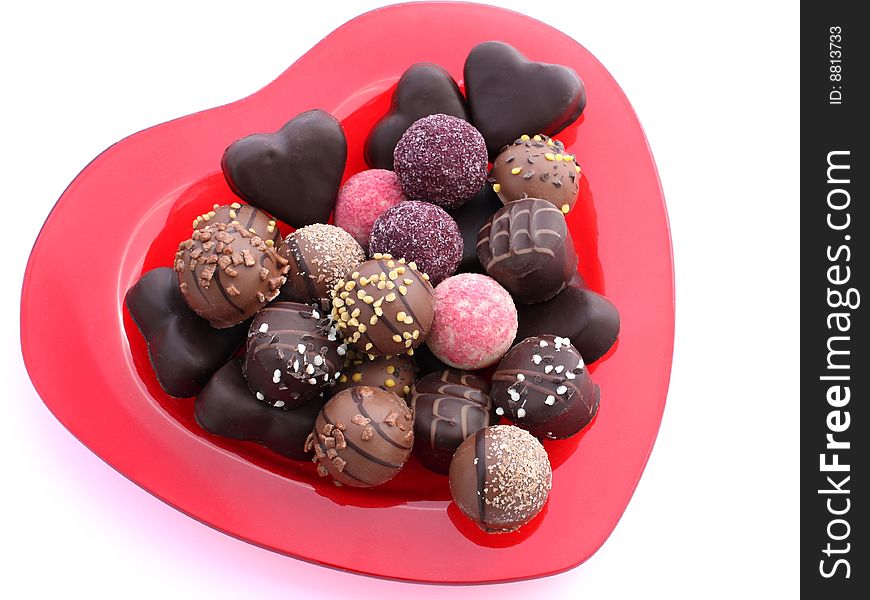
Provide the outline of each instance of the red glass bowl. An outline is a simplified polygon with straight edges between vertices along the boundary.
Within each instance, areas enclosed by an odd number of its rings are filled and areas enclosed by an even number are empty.
[[[434,3],[391,6],[362,15],[333,32],[264,89],[243,100],[156,126],[122,140],[95,158],[65,190],[43,227],[30,256],[22,292],[21,343],[27,370],[44,403],[73,435],[122,474],[171,505],[214,528],[266,548],[333,567],[392,578],[432,582],[478,583],[521,579],[555,573],[573,567],[591,556],[610,534],[627,505],[651,451],[664,408],[673,348],[674,306],[672,257],[666,210],[654,162],[641,127],[627,99],[602,65],[583,47],[557,30],[515,12],[473,4]],[[191,219],[213,204],[234,201],[218,169],[222,152],[231,142],[250,133],[274,130],[297,113],[317,106],[341,119],[350,144],[346,177],[365,168],[361,150],[367,132],[388,107],[391,90],[401,73],[415,61],[435,61],[461,79],[464,59],[475,43],[503,39],[533,59],[572,66],[586,82],[589,104],[582,118],[559,136],[585,169],[581,200],[568,219],[581,261],[581,272],[593,288],[606,293],[621,311],[622,327],[618,348],[592,368],[603,393],[600,414],[583,436],[546,444],[554,467],[552,495],[542,514],[516,534],[485,535],[458,513],[445,480],[412,462],[393,482],[373,490],[338,489],[316,475],[311,464],[284,459],[255,444],[221,439],[201,431],[192,419],[192,400],[171,399],[161,391],[148,363],[145,346],[123,306],[124,294],[146,269],[170,265],[176,243],[188,235]],[[64,348],[65,361],[57,361],[57,348]]]

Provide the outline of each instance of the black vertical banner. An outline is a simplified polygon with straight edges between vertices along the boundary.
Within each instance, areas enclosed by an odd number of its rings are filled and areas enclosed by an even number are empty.
[[[870,37],[870,22],[857,15],[862,3],[818,2],[801,6],[801,180],[801,500],[801,589],[807,598],[856,599],[870,597],[870,535],[867,531],[870,493],[870,417],[868,387],[870,376],[870,332],[866,315],[869,308],[867,241],[870,237],[868,139],[870,135],[870,101],[866,92],[870,68],[867,42]]]

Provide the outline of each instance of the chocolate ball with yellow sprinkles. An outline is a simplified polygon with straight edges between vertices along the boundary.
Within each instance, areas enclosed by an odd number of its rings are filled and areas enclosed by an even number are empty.
[[[193,311],[219,329],[230,327],[245,321],[278,296],[280,288],[286,280],[289,262],[278,254],[273,238],[265,239],[247,229],[236,220],[229,223],[217,222],[193,231],[191,238],[180,243],[175,256],[174,265],[183,297]]]
[[[405,354],[386,357],[381,355],[371,359],[367,353],[349,349],[346,356],[340,375],[335,385],[329,390],[328,395],[332,396],[347,388],[362,385],[379,388],[394,393],[402,398],[406,398],[410,392],[417,378],[418,370],[413,358]]]
[[[282,238],[276,222],[269,214],[251,205],[234,202],[227,205],[214,204],[211,210],[196,217],[193,222],[193,229],[201,229],[211,224],[220,223],[228,224],[236,222],[249,231],[265,240],[271,239],[276,247],[280,246]]]
[[[566,152],[563,144],[559,141],[542,134],[531,136],[524,134],[512,144],[504,147],[495,159],[487,180],[504,204],[528,197],[544,199],[550,202],[566,215],[574,206],[578,198],[581,170],[574,155]]]
[[[375,253],[371,259],[357,266],[352,273],[335,285],[332,291],[333,306],[332,316],[340,333],[348,343],[371,357],[404,354],[413,355],[414,349],[424,341],[430,330],[434,317],[434,293],[428,276],[418,270],[415,263],[386,254]]]

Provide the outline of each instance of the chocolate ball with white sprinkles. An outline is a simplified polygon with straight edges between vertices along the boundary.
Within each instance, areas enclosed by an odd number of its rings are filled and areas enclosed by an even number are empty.
[[[497,414],[505,416],[537,437],[551,439],[564,439],[576,434],[589,424],[598,412],[600,397],[599,386],[593,382],[581,356],[567,338],[549,335],[525,339],[511,349],[499,363],[492,377],[492,395]]]
[[[356,266],[365,260],[365,254],[359,243],[348,233],[337,226],[325,224],[314,224],[299,229],[288,235],[279,249],[279,253],[289,261],[290,267],[286,282],[281,291],[281,298],[301,302],[317,302],[329,299],[331,289]]]
[[[316,419],[314,430],[306,441],[305,450],[314,452],[313,462],[317,463],[317,472],[321,477],[331,476],[335,484],[357,487],[372,487],[389,481],[401,470],[411,453],[414,438],[412,414],[407,404],[393,393],[369,386],[357,386],[342,391],[334,396],[324,405]]]
[[[249,387],[257,399],[281,408],[292,409],[321,395],[324,390],[334,384],[341,375],[340,370],[347,349],[329,317],[313,306],[289,302],[275,302],[259,312],[252,321],[248,336],[244,367],[245,376]]]
[[[228,205],[222,205],[214,204],[211,210],[196,217],[193,222],[193,229],[201,229],[211,224],[220,223],[228,224],[236,222],[249,231],[265,240],[271,239],[277,248],[282,242],[282,237],[276,222],[269,214],[251,205],[234,202]]]
[[[528,197],[545,199],[555,206],[566,215],[575,206],[579,193],[579,184],[581,176],[581,170],[574,155],[566,152],[563,143],[542,134],[531,136],[523,135],[512,144],[504,147],[495,159],[487,179],[504,204]]]
[[[339,281],[332,291],[333,304],[332,316],[340,333],[349,344],[371,356],[389,356],[404,353],[413,356],[414,349],[424,341],[431,328],[434,317],[434,292],[427,275],[418,271],[415,263],[386,254],[375,253],[372,259],[361,264],[344,280]]]
[[[174,266],[183,296],[192,310],[218,328],[227,328],[245,321],[278,295],[280,288],[285,282],[289,264],[287,260],[279,255],[272,238],[265,239],[243,227],[240,223],[235,221],[228,223],[218,222],[193,231],[191,238],[181,243],[175,256]]]
[[[349,348],[342,367],[340,376],[333,388],[329,391],[329,395],[334,395],[343,390],[351,387],[363,385],[378,388],[392,392],[402,398],[406,398],[416,380],[418,369],[413,358],[404,354],[386,357],[382,356],[371,358],[365,353]]]
[[[473,434],[479,429],[495,423],[497,419],[489,392],[490,386],[489,381],[469,372],[448,368],[438,372],[429,374],[416,383],[411,393],[410,402],[414,418],[415,442],[414,453],[423,465],[435,472],[446,475],[455,450],[468,436]]]
[[[552,472],[546,451],[537,439],[522,429],[508,425],[496,425],[480,429],[464,440],[455,453],[449,468],[449,482],[451,493],[459,509],[487,533],[501,533],[514,531],[534,518],[546,504],[552,484]]]

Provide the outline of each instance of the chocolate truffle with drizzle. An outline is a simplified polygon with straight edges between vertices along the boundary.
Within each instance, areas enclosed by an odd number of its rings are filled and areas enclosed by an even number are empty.
[[[430,330],[434,316],[434,291],[428,280],[428,275],[419,272],[414,261],[408,262],[403,258],[395,259],[390,255],[375,253],[372,259],[361,264],[344,280],[339,281],[332,291],[333,305],[332,314],[340,333],[348,343],[371,357],[401,354],[413,355],[414,349],[424,341]]]
[[[531,136],[523,135],[512,144],[504,147],[495,159],[488,180],[504,204],[526,197],[540,198],[549,201],[566,215],[574,206],[578,198],[581,170],[574,155],[566,152],[562,143],[542,134]]]
[[[340,377],[340,369],[346,349],[330,318],[322,314],[316,307],[292,302],[276,302],[260,311],[252,321],[248,336],[244,369],[248,386],[258,399],[279,408],[294,408],[317,397]]]
[[[569,339],[551,335],[527,338],[512,348],[499,363],[492,379],[492,395],[497,414],[503,415],[539,438],[564,439],[577,433],[590,423],[597,413],[600,399],[600,389],[592,380],[579,353],[571,344]]]
[[[316,419],[314,430],[305,442],[305,451],[313,451],[318,474],[324,477],[331,474],[334,484],[358,487],[370,487],[382,484],[394,477],[404,465],[411,453],[414,438],[412,413],[406,403],[393,393],[367,386],[357,386],[342,391],[331,398],[323,407]]]
[[[414,452],[422,464],[434,472],[447,475],[454,452],[464,439],[481,428],[493,424],[497,418],[494,413],[492,400],[489,395],[489,382],[473,373],[448,368],[439,372],[429,374],[416,383],[411,393],[410,402],[414,418],[415,443]]]
[[[181,243],[175,256],[174,266],[183,296],[192,310],[218,328],[227,328],[247,320],[279,294],[279,290],[286,280],[288,261],[277,253],[273,239],[265,239],[243,227],[237,220],[229,223],[218,222],[193,231],[191,238]]]
[[[460,510],[487,533],[501,533],[513,531],[534,518],[546,503],[552,484],[552,473],[547,454],[541,443],[526,431],[510,425],[495,425],[478,430],[464,440],[455,453],[449,468],[449,483],[452,496]]]

